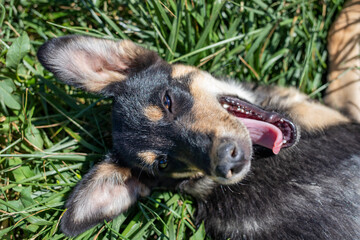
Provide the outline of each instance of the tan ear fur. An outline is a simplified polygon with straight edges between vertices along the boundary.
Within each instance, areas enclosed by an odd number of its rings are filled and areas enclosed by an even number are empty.
[[[53,39],[41,46],[38,52],[38,57],[41,63],[50,71],[54,73],[56,77],[67,84],[79,87],[92,92],[101,92],[105,87],[114,82],[119,82],[125,80],[129,73],[139,71],[146,68],[155,63],[160,59],[156,53],[139,46],[128,40],[116,41],[76,35],[72,35]]]
[[[61,229],[66,235],[73,236],[78,234],[105,220],[109,220],[127,210],[132,204],[136,202],[139,196],[145,196],[149,194],[150,190],[136,178],[131,175],[130,169],[120,167],[112,163],[105,161],[94,167],[76,186],[66,204],[67,209],[61,221]]]

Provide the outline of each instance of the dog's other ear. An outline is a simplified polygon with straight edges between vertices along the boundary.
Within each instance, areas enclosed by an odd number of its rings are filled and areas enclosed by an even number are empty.
[[[71,35],[52,39],[41,46],[37,54],[39,60],[45,68],[53,73],[60,80],[67,84],[82,88],[88,91],[111,95],[111,91],[101,91],[107,86],[112,83],[126,79],[127,75],[144,69],[162,60],[156,53],[139,46],[128,40],[116,41],[76,35]]]
[[[136,202],[139,196],[147,196],[150,192],[149,188],[139,182],[137,178],[132,176],[130,169],[120,167],[112,163],[106,161],[97,165],[88,173],[84,177],[76,186],[66,204],[67,209],[61,220],[61,228],[62,232],[69,236],[74,236],[79,234],[99,223],[105,220],[109,220],[127,210],[132,204]]]

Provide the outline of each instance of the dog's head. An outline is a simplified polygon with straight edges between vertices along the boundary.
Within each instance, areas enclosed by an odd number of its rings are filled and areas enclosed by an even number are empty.
[[[183,65],[171,65],[161,59],[155,52],[147,50],[129,41],[114,41],[81,36],[69,36],[51,40],[41,47],[38,53],[40,62],[59,79],[66,83],[91,92],[113,97],[113,150],[108,159],[94,167],[76,187],[67,203],[68,209],[63,218],[62,228],[65,233],[73,236],[100,221],[114,217],[127,209],[140,196],[148,195],[152,186],[177,187],[196,196],[206,195],[216,184],[231,184],[239,182],[249,170],[253,144],[258,144],[271,149],[277,154],[283,146],[291,145],[294,139],[295,128],[291,122],[274,112],[268,112],[254,105],[255,99],[254,94],[238,86],[216,80],[211,75],[196,68]]]

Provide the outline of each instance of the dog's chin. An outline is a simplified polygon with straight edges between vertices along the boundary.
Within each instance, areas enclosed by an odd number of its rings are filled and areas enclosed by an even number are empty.
[[[182,181],[177,185],[177,189],[183,192],[191,195],[196,198],[203,198],[210,194],[215,187],[221,185],[229,185],[236,184],[242,181],[246,176],[249,171],[250,171],[251,161],[247,161],[242,169],[239,173],[235,174],[230,178],[224,178],[212,175],[196,174],[192,177]]]

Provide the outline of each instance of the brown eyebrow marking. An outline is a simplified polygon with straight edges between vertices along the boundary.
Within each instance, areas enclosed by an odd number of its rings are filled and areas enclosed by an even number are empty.
[[[149,105],[151,106],[147,106],[144,110],[144,113],[147,118],[151,121],[156,122],[160,120],[164,117],[164,115],[162,111],[159,106]]]
[[[153,164],[157,157],[157,154],[151,151],[146,151],[138,153],[138,156],[146,163],[150,165]]]

